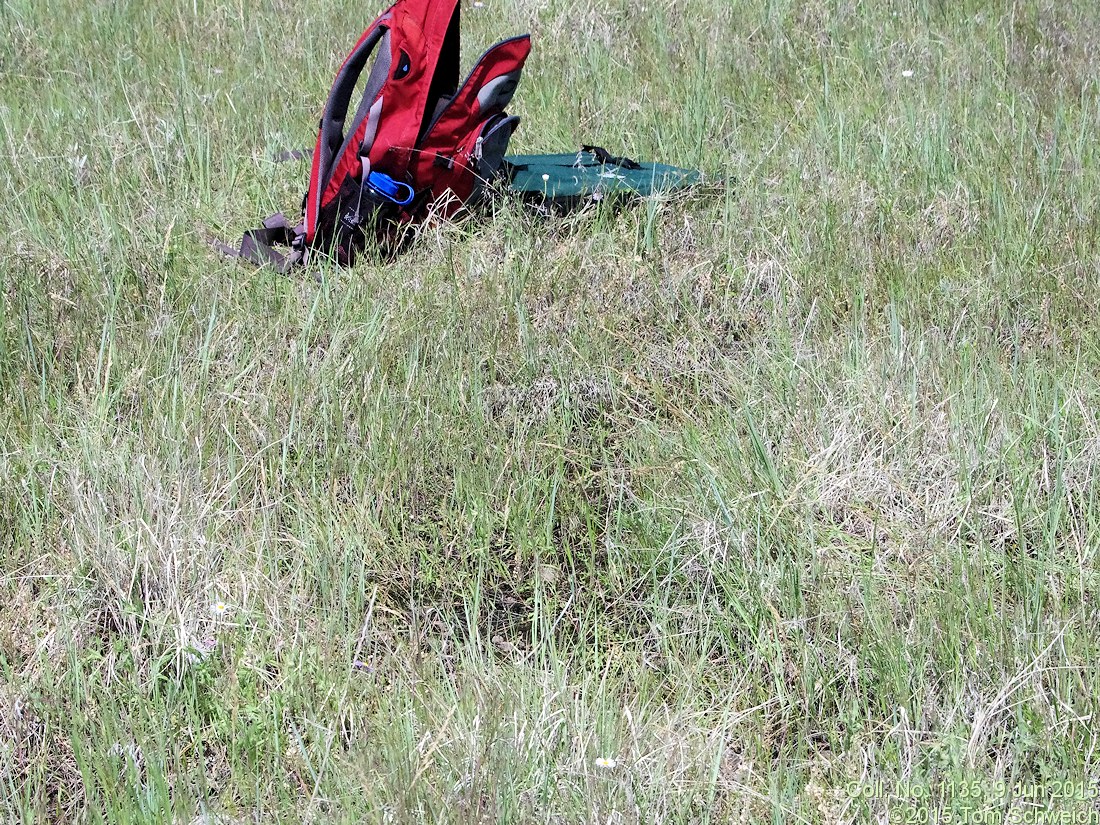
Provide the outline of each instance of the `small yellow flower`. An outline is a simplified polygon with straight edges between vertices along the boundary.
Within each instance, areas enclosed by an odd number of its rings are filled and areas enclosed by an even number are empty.
[[[599,767],[607,769],[612,769],[616,767],[618,763],[616,759],[608,757],[600,757],[595,760],[595,764]]]

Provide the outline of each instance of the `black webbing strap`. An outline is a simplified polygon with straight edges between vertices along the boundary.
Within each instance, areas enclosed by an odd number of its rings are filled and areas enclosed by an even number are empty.
[[[637,170],[643,168],[635,161],[626,157],[620,157],[611,155],[606,149],[598,146],[582,145],[582,151],[592,154],[598,162],[604,165],[614,165],[629,170]]]
[[[305,148],[301,149],[280,151],[273,156],[273,160],[277,163],[287,162],[293,160],[312,159],[314,152],[314,148]]]
[[[280,273],[286,273],[294,266],[303,262],[305,254],[304,241],[304,229],[302,225],[292,227],[282,213],[277,213],[264,220],[262,227],[248,230],[243,235],[239,249],[235,249],[219,242],[215,242],[215,247],[224,254],[246,260],[258,266],[271,265]],[[276,246],[289,248],[287,252],[277,251]]]

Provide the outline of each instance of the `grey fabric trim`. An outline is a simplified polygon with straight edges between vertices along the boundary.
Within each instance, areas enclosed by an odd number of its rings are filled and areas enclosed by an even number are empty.
[[[481,113],[485,114],[503,110],[513,98],[520,79],[520,69],[498,77],[483,86],[479,92],[477,98]]]
[[[364,136],[363,144],[369,149],[377,132],[378,112],[375,112],[376,99],[380,90],[387,79],[392,65],[392,57],[390,45],[391,39],[390,32],[386,30],[379,43],[377,56],[365,85],[363,95],[353,120],[346,130],[346,135],[342,146],[333,158],[337,160],[342,157],[349,147],[364,118],[370,113],[374,120],[374,128],[368,127],[369,140]]]
[[[432,112],[430,122],[434,123],[438,118],[442,112],[451,102],[453,98],[453,95],[443,95],[438,100]]]
[[[338,74],[329,95],[322,120],[318,147],[321,153],[314,211],[319,219],[323,194],[331,177],[335,160],[339,157],[334,151],[345,142],[344,125],[354,87],[370,54],[387,30],[377,26],[361,45],[351,54]]]
[[[362,148],[359,150],[361,155],[367,155],[374,142],[377,135],[380,118],[383,108],[384,98],[380,96],[370,110],[368,124],[362,142]]]

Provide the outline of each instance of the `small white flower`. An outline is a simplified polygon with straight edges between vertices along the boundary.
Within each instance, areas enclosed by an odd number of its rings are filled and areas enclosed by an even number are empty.
[[[612,769],[616,767],[618,763],[616,759],[608,757],[600,757],[595,760],[595,764],[599,767],[607,769]]]
[[[901,72],[902,77],[906,78],[910,78],[914,76],[914,70],[906,69]]]
[[[549,181],[549,177],[550,178],[549,174],[544,173],[542,176],[542,179],[544,182]]]
[[[221,600],[216,600],[211,607],[211,612],[217,616],[223,616],[227,614],[229,610],[229,607],[227,603]]]
[[[475,0],[473,4],[474,8],[482,8],[484,7],[484,3],[479,0]]]

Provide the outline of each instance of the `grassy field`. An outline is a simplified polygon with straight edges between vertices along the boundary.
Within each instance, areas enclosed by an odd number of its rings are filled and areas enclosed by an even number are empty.
[[[273,164],[274,152],[310,144],[336,66],[381,5],[270,0],[0,0],[0,822],[924,823],[1100,822],[1100,636],[1098,630],[1100,304],[1100,8],[1087,0],[857,2],[853,0],[490,0],[466,7],[464,67],[492,40],[530,30],[536,44],[512,111],[524,117],[513,151],[570,151],[581,143],[703,169],[713,184],[677,198],[547,220],[507,203],[479,219],[429,228],[399,260],[279,276],[218,257],[206,238],[232,238],[272,210],[295,215],[308,172],[303,163]]]

